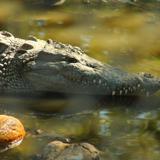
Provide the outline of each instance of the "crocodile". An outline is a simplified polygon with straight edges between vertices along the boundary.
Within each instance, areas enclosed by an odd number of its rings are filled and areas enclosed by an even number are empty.
[[[17,38],[12,34],[6,31],[0,31],[0,94],[11,93],[41,93],[50,92],[68,94],[98,95],[117,96],[131,96],[152,95],[160,89],[160,78],[154,76],[148,73],[129,73],[120,69],[107,64],[105,64],[95,59],[90,57],[81,49],[79,47],[66,44],[49,39],[45,41],[37,38],[33,36],[30,36],[26,39]]]

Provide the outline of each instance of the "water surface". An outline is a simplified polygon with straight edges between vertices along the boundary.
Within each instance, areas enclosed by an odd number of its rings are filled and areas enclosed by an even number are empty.
[[[27,131],[27,135],[21,146],[4,153],[0,155],[2,160],[21,160],[36,159],[35,155],[39,154],[42,148],[51,140],[58,139],[65,141],[78,142],[88,142],[94,145],[105,153],[104,159],[117,160],[159,160],[160,154],[160,95],[159,93],[151,98],[123,99],[113,99],[107,98],[100,99],[82,96],[74,96],[67,99],[57,98],[34,100],[30,98],[4,97],[0,97],[0,114],[7,114],[15,116],[23,122]],[[60,6],[55,6],[48,4],[44,6],[43,1],[24,1],[20,0],[10,1],[11,0],[3,1],[0,2],[1,7],[0,16],[0,24],[1,30],[6,30],[19,37],[25,38],[29,35],[33,35],[39,38],[46,39],[51,38],[55,40],[79,46],[84,49],[87,54],[101,61],[121,68],[130,72],[149,72],[160,77],[160,14],[159,10],[160,2],[156,1],[152,1],[148,3],[144,1],[138,1],[134,3],[124,3],[116,1],[112,2],[97,4],[98,3],[85,4],[78,1],[68,1]]]

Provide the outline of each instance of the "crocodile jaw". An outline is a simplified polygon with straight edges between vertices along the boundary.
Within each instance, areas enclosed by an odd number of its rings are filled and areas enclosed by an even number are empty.
[[[124,78],[118,80],[122,82],[123,83],[118,84],[115,80],[109,82],[108,77],[113,76],[111,72],[107,72],[108,78],[105,74],[97,74],[95,70],[88,68],[82,64],[68,64],[68,63],[64,61],[60,62],[53,62],[48,60],[48,62],[39,61],[34,62],[31,68],[32,68],[26,75],[27,79],[31,82],[32,85],[35,90],[42,91],[70,93],[90,94],[105,95],[116,95],[121,96],[140,95],[144,95],[148,96],[153,94],[159,90],[160,90],[160,80],[157,78],[145,73],[146,74],[132,74],[133,78],[129,79],[126,83],[126,86],[124,90],[123,84]],[[135,86],[133,85],[138,83],[142,84],[140,85],[142,86]],[[81,70],[80,71],[79,75],[77,75],[78,71],[77,68]],[[86,78],[82,79],[82,77],[87,77],[88,79],[88,83]],[[109,83],[110,85],[108,88],[105,84],[108,84]],[[94,79],[93,77],[99,77],[98,79]],[[68,72],[67,68],[71,68]],[[85,72],[87,72],[88,69],[89,74]],[[115,79],[118,77],[112,77]],[[111,85],[114,86],[112,89]],[[99,70],[101,69],[100,67]]]

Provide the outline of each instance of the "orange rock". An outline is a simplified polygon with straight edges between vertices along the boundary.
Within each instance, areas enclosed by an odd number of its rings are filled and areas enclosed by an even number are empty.
[[[20,144],[22,141],[25,135],[25,130],[21,122],[17,119],[11,116],[4,115],[0,115],[0,152],[7,150],[16,146]]]

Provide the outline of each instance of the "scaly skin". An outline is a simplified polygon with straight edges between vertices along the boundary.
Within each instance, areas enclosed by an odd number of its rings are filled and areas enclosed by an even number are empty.
[[[88,56],[78,47],[74,47],[70,45],[64,44],[50,40],[45,41],[32,37],[27,40],[16,38],[10,33],[5,31],[1,31],[0,34],[0,92],[3,93],[11,92],[15,93],[28,92],[60,92],[68,94],[73,93],[87,94],[104,95],[149,95],[154,93],[160,89],[160,79],[156,78],[151,75],[146,73],[140,74],[130,74],[121,70],[100,62]]]

